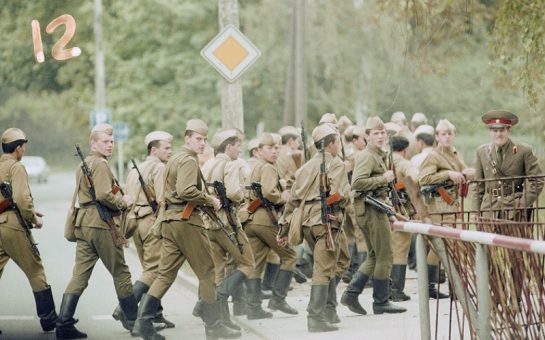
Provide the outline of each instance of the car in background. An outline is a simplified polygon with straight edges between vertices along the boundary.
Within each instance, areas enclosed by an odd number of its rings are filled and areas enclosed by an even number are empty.
[[[35,180],[39,183],[47,183],[48,178],[50,169],[43,157],[37,156],[23,156],[21,162],[25,167],[29,177],[29,180]]]

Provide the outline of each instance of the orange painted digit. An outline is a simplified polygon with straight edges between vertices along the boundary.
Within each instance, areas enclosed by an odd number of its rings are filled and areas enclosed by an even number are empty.
[[[36,20],[32,20],[31,24],[32,30],[32,38],[34,49],[34,55],[38,63],[43,63],[45,59],[42,43],[40,25],[38,21]]]
[[[78,56],[82,53],[80,47],[66,48],[65,47],[70,41],[73,37],[75,33],[76,28],[76,24],[75,20],[72,16],[68,14],[64,14],[56,18],[49,23],[46,28],[46,32],[51,35],[55,29],[61,25],[65,25],[65,31],[63,35],[56,44],[55,43],[52,49],[52,55],[54,59],[59,60],[66,60]]]

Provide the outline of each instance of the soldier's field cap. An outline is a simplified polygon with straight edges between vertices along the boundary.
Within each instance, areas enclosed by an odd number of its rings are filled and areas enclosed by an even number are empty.
[[[343,131],[350,126],[354,124],[352,122],[348,117],[344,115],[339,118],[338,123],[339,128]]]
[[[186,122],[186,131],[192,131],[198,133],[203,136],[207,136],[208,132],[208,128],[206,124],[202,120],[198,119],[191,119]]]
[[[427,124],[427,119],[424,113],[418,112],[416,113],[414,113],[411,119],[411,121],[412,123]]]
[[[400,132],[401,130],[401,126],[396,123],[392,122],[386,122],[385,124],[384,122],[384,127],[388,133],[394,135]]]
[[[319,124],[328,123],[333,124],[337,124],[338,122],[335,114],[333,113],[325,113],[321,118],[319,122]]]
[[[424,124],[417,127],[414,132],[414,135],[417,136],[420,134],[427,134],[431,136],[433,136],[435,131],[433,127],[432,126],[427,124]]]
[[[514,114],[508,111],[498,110],[493,110],[495,111],[490,111],[486,113],[482,116],[482,121],[490,128],[499,128],[511,126],[518,124],[518,117]]]
[[[144,142],[147,147],[151,142],[156,141],[166,141],[171,142],[173,138],[173,136],[169,133],[164,131],[160,131],[159,130],[148,133],[145,137]]]
[[[385,128],[385,126],[382,120],[377,116],[373,116],[368,118],[365,126],[365,130],[384,130]]]
[[[17,141],[21,140],[25,142],[26,143],[27,141],[26,136],[23,131],[17,128],[8,128],[8,129],[4,131],[1,137],[1,140],[2,144],[8,144]]]
[[[345,137],[347,140],[351,140],[353,135],[353,131],[355,126],[353,125],[349,125],[344,131],[343,133]]]
[[[221,130],[216,132],[214,135],[210,144],[214,149],[218,148],[220,145],[228,139],[233,137],[237,137],[241,138],[239,132],[235,129],[227,129],[225,130]]]
[[[98,124],[92,128],[91,133],[92,134],[98,133],[99,132],[111,135],[113,134],[113,129],[112,125],[105,123],[100,123],[102,124]]]
[[[266,132],[262,134],[258,141],[258,145],[261,146],[266,145],[273,146],[277,144],[272,134],[267,132]]]
[[[365,131],[364,127],[363,127],[356,125],[355,125],[352,131],[352,136],[359,136],[357,137],[365,136]]]
[[[292,135],[299,136],[300,134],[299,130],[296,128],[292,126],[284,126],[278,130],[278,134],[282,135],[280,136]]]
[[[282,140],[282,138],[280,134],[276,133],[271,133],[272,136],[275,143],[276,144],[280,145]]]
[[[258,148],[259,144],[259,140],[255,138],[250,140],[249,139],[248,146],[248,150],[250,151],[254,149]]]
[[[337,135],[337,132],[331,125],[327,124],[321,124],[323,125],[319,125],[313,130],[312,134],[313,142],[317,142],[329,135]]]
[[[451,131],[455,132],[456,130],[455,126],[449,121],[446,119],[440,119],[435,129],[436,132],[443,131]]]
[[[394,112],[391,117],[390,121],[394,123],[399,123],[407,120],[405,115],[403,112],[397,111],[399,112]]]

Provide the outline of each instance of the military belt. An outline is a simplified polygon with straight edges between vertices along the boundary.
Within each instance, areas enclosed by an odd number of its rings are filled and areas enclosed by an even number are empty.
[[[498,188],[486,188],[486,193],[490,194],[490,195],[498,197],[503,196],[509,196],[513,194],[513,188],[511,187],[502,188]],[[516,193],[523,192],[523,187],[521,186],[516,186],[514,192]]]
[[[184,210],[187,205],[187,203],[181,203],[179,204],[166,204],[165,209],[168,210]]]

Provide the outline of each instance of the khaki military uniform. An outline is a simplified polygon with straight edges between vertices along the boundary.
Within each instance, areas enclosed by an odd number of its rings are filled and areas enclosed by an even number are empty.
[[[268,214],[265,207],[259,207],[250,217],[244,229],[249,239],[255,259],[255,269],[248,279],[256,279],[261,277],[269,249],[273,249],[279,256],[281,261],[281,270],[293,272],[296,262],[296,254],[294,250],[288,247],[282,247],[277,243],[276,236],[278,232],[278,226],[273,223]],[[260,160],[253,170],[250,178],[252,182],[260,182],[262,186],[262,192],[263,196],[274,204],[280,206],[286,203],[281,197],[280,178],[277,170],[273,164],[268,163],[264,160]],[[255,193],[251,192],[250,197],[251,201],[256,198]]]
[[[286,189],[290,189],[292,185],[295,178],[295,172],[301,167],[303,160],[303,155],[301,151],[297,150],[293,150],[286,145],[281,145],[280,152],[278,158],[275,165],[281,178],[286,181]]]
[[[135,198],[135,203],[131,210],[127,216],[127,225],[135,227],[133,238],[139,259],[143,268],[143,272],[138,280],[149,286],[150,286],[157,276],[158,272],[160,257],[161,240],[151,233],[151,228],[156,219],[156,215],[149,204],[144,191],[139,180],[137,171],[134,169],[129,172],[127,177],[126,190],[129,195]],[[142,175],[144,181],[152,196],[151,198],[157,200],[158,197],[163,197],[163,188],[165,164],[161,160],[154,156],[148,156],[145,161],[137,167]]]
[[[474,186],[473,205],[473,210],[483,211],[483,217],[494,218],[518,219],[513,209],[518,208],[531,207],[543,189],[543,179],[534,180],[517,179],[510,181],[504,181],[502,186],[501,181],[488,181]],[[498,158],[497,146],[490,144],[485,144],[477,149],[476,158],[476,180],[516,176],[535,176],[543,174],[537,159],[533,153],[531,147],[525,144],[517,144],[509,139],[507,143],[501,147],[504,156],[502,162]]]
[[[341,231],[341,225],[344,215],[344,208],[349,201],[349,186],[344,165],[339,158],[326,153],[326,169],[329,180],[331,194],[338,192],[342,195],[341,201],[334,205],[333,212],[338,222],[332,222],[331,227],[336,251],[330,251],[326,250],[325,233],[325,228],[322,224],[320,198],[320,166],[322,162],[322,156],[319,152],[297,172],[290,200],[286,208],[283,220],[290,221],[293,210],[301,205],[301,200],[305,200],[302,210],[302,217],[303,235],[314,254],[314,265],[312,281],[313,285],[329,284],[330,280],[335,276],[337,260],[340,249],[337,236]]]
[[[76,174],[76,189],[79,208],[76,208],[75,227],[75,235],[77,240],[76,257],[72,278],[65,290],[65,294],[81,295],[87,285],[96,262],[100,259],[108,271],[112,274],[117,295],[121,299],[133,294],[130,272],[125,262],[123,248],[115,246],[108,225],[101,218],[89,192],[88,185],[80,167]],[[119,214],[128,207],[119,195],[115,193],[115,180],[105,157],[96,152],[91,152],[85,161],[91,172],[97,201],[110,210]]]
[[[159,274],[147,293],[160,300],[174,281],[181,266],[187,260],[200,281],[199,290],[202,299],[208,303],[215,303],[214,263],[211,256],[209,242],[205,232],[203,219],[197,206],[193,211],[188,220],[182,220],[182,213],[188,202],[198,205],[213,206],[213,198],[205,192],[204,184],[201,177],[197,157],[197,153],[184,146],[179,152],[171,157],[165,166],[164,194],[165,212],[157,218],[162,218],[162,236],[161,257],[159,267]]]
[[[23,228],[19,222],[14,211],[7,210],[0,213],[0,279],[6,265],[10,258],[20,267],[27,277],[34,292],[38,292],[49,288],[40,256],[35,254],[27,237]],[[13,156],[9,154],[3,154],[0,158],[0,182],[6,181],[11,183],[13,193],[13,197],[19,208],[23,217],[28,223],[33,224],[36,222],[33,200],[28,183],[28,176],[24,166]],[[0,195],[0,202],[6,199]]]
[[[353,176],[352,189],[356,191],[355,206],[358,225],[362,230],[365,237],[368,248],[368,256],[365,262],[360,266],[359,271],[366,275],[380,280],[384,280],[389,278],[391,268],[393,259],[391,241],[390,223],[386,214],[380,212],[373,207],[365,203],[363,199],[364,195],[370,195],[378,199],[385,201],[387,197],[388,182],[383,175],[387,170],[386,163],[386,153],[379,148],[373,145],[368,145],[361,155],[357,158]]]
[[[238,269],[248,277],[254,270],[254,260],[251,248],[247,237],[237,217],[238,206],[244,199],[244,190],[240,187],[244,182],[244,176],[243,163],[239,161],[232,161],[225,153],[221,153],[216,156],[208,170],[204,175],[209,184],[217,180],[223,183],[225,187],[227,198],[231,201],[233,209],[232,217],[237,224],[237,238],[242,246],[242,254],[235,243],[231,241],[225,232],[232,233],[232,227],[229,223],[225,209],[221,209],[218,214],[225,227],[225,231],[218,229],[208,230],[208,236],[210,240],[212,256],[216,270],[216,283],[220,283],[226,277],[227,256],[232,257]]]
[[[403,199],[407,200],[407,204],[404,204],[405,209],[409,216],[414,216],[415,212],[412,202],[417,201],[420,197],[416,195],[419,193],[417,186],[418,176],[418,168],[412,165],[410,161],[406,159],[397,153],[393,153],[393,161],[395,169],[395,172],[398,182],[403,182],[405,189],[400,191],[400,195],[404,196]],[[392,234],[393,264],[406,265],[410,245],[411,233],[394,230]]]

